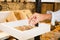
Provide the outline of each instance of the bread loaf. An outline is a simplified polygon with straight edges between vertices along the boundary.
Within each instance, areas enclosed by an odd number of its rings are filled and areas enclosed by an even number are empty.
[[[25,16],[26,14],[27,19],[28,18],[32,16],[32,12],[29,10],[21,10],[21,11]]]
[[[17,10],[17,11],[15,11],[15,14],[18,19],[20,18],[22,20],[22,19],[28,19],[32,15],[32,12],[30,10]],[[17,13],[17,14],[16,14]]]
[[[18,11],[14,11],[15,17],[16,15],[17,20],[20,20],[21,19],[20,14],[20,12]]]
[[[29,26],[18,26],[20,27],[15,27],[16,29],[22,31],[29,30],[35,27]]]
[[[21,12],[25,14],[28,18],[32,16],[32,12],[29,10],[21,10]]]
[[[11,21],[16,21],[17,20],[16,15],[15,17],[13,10],[9,16],[8,16],[6,20],[8,20],[8,22]]]
[[[20,2],[24,2],[26,0],[20,0]]]
[[[60,25],[55,26],[56,28],[52,31],[48,32],[50,33],[46,33],[42,35],[41,36],[41,40],[58,40],[59,37],[60,39]]]
[[[35,4],[33,3],[27,3],[26,5],[26,9],[30,9],[31,10],[35,9]]]
[[[2,31],[0,30],[0,32],[4,32]]]
[[[20,10],[19,12],[21,13],[19,13],[21,20],[23,19],[27,19],[27,17],[25,13],[25,11]]]

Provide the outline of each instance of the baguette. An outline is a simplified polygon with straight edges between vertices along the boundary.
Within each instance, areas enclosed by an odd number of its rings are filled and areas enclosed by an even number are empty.
[[[13,10],[9,16],[8,16],[6,20],[8,20],[8,22],[12,21],[16,21],[17,20],[16,15],[15,17]]]
[[[33,13],[29,10],[15,10],[14,13],[17,19],[19,20],[26,19],[30,18],[30,17],[32,14]]]
[[[25,11],[26,16],[29,18],[32,16],[32,12],[29,10],[23,10],[21,11]]]
[[[14,11],[15,17],[16,15],[17,20],[21,20],[20,13],[20,11],[18,10],[16,11]]]
[[[29,10],[20,10],[20,15],[21,19],[28,19],[32,14],[33,13]]]
[[[21,10],[15,10],[14,13],[17,19],[22,20],[23,19],[27,19],[27,17],[25,13]]]
[[[20,14],[19,12],[21,19],[28,19],[25,13],[25,11],[21,10],[20,9]]]

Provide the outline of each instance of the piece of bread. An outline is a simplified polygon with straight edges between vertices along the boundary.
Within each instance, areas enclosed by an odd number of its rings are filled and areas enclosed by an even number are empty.
[[[32,14],[33,13],[29,10],[20,10],[20,15],[21,19],[28,19]]]
[[[4,32],[2,31],[0,30],[0,32]]]
[[[26,0],[20,0],[20,2],[24,2]]]
[[[32,16],[32,12],[29,10],[23,10],[21,11],[25,11],[26,16],[29,18]]]
[[[16,11],[14,11],[15,17],[16,15],[17,20],[21,20],[20,13],[20,11],[18,10]]]
[[[26,9],[30,9],[31,10],[35,9],[35,4],[33,3],[27,3],[26,5]]]
[[[24,25],[23,27],[15,27],[17,30],[24,31],[25,29]]]
[[[20,14],[20,18],[23,19],[28,19],[25,13],[25,11],[21,10],[20,9],[20,13],[18,14]]]
[[[15,27],[16,29],[22,31],[29,30],[35,27],[29,26],[18,26],[20,27]]]
[[[29,17],[32,16],[32,12],[29,10],[15,10],[14,13],[17,19],[19,20],[31,18]]]
[[[16,21],[17,20],[16,15],[15,17],[13,10],[9,16],[8,16],[6,20],[9,22],[10,21]]]
[[[14,13],[17,19],[22,20],[23,19],[27,19],[26,13],[25,15],[24,12],[21,10],[15,10]]]

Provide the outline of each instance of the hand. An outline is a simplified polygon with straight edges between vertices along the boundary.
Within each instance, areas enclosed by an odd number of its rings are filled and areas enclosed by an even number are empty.
[[[29,22],[29,24],[34,25],[38,23],[39,21],[43,21],[50,18],[51,15],[49,14],[41,14],[35,13],[30,17]]]
[[[41,16],[37,13],[36,13],[32,15],[29,20],[29,24],[32,24],[33,25],[39,22],[39,17]]]
[[[34,25],[40,21],[43,21],[44,17],[42,14],[34,13],[30,18],[29,23],[32,25]]]

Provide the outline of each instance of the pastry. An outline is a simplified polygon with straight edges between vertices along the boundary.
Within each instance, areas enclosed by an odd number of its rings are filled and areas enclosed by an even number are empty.
[[[18,27],[14,27],[17,29],[22,31],[29,30],[35,27],[29,26],[20,26]]]

